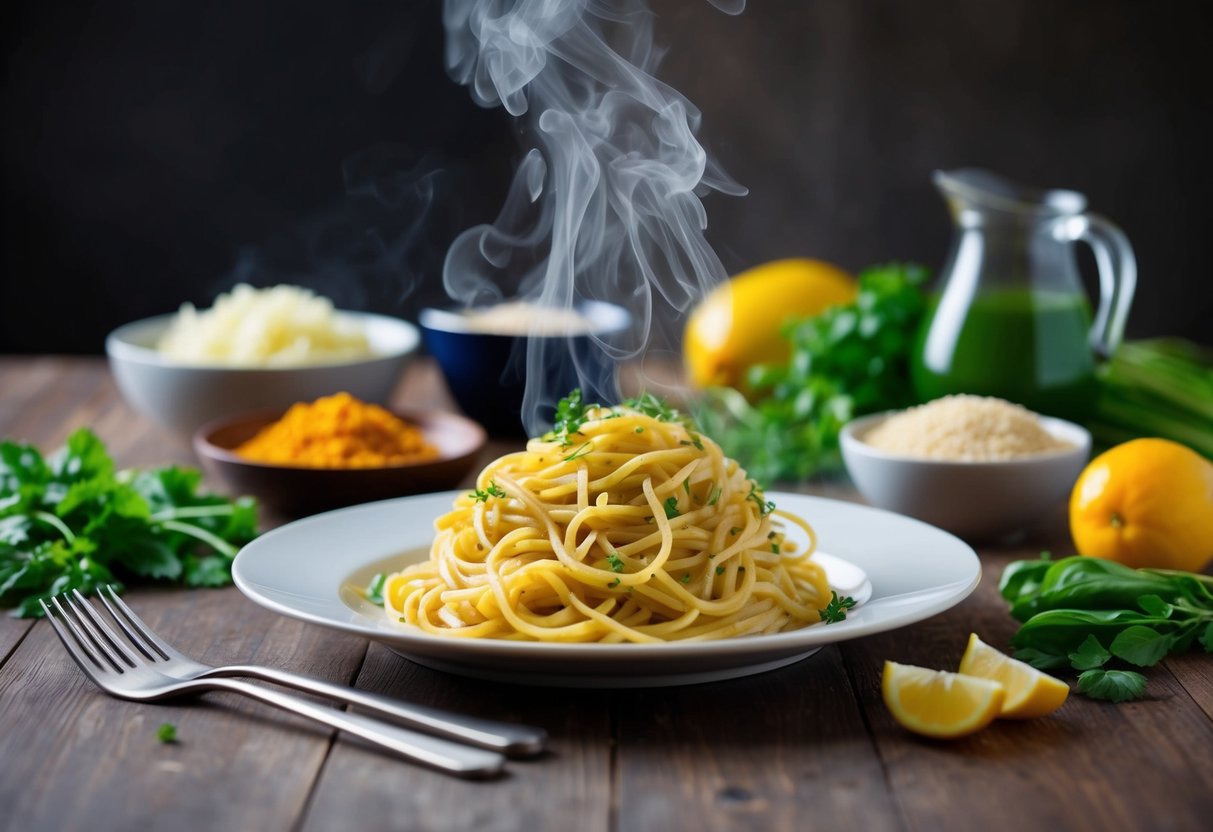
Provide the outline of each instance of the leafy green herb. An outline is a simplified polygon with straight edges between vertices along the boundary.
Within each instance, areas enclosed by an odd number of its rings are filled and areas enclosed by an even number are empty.
[[[1070,661],[1073,668],[1082,671],[1094,669],[1103,666],[1111,659],[1111,653],[1104,649],[1097,638],[1093,635],[1088,635],[1076,651],[1069,654]]]
[[[366,596],[368,601],[377,605],[384,605],[384,600],[383,591],[387,576],[386,573],[377,573],[371,579],[366,589]]]
[[[621,583],[621,579],[617,577],[611,582],[607,584],[607,588],[613,588],[617,587]]]
[[[663,422],[688,423],[688,417],[659,398],[648,392],[644,392],[640,396],[623,401],[623,405],[633,410]]]
[[[1093,669],[1079,674],[1077,685],[1079,691],[1092,698],[1118,703],[1143,697],[1146,686],[1146,678],[1141,674],[1133,671]]]
[[[930,276],[926,268],[905,264],[890,264],[867,269],[858,276],[858,295],[852,303],[835,306],[816,316],[786,324],[783,333],[790,343],[791,355],[786,364],[752,367],[747,380],[753,394],[753,405],[737,390],[722,388],[711,389],[696,409],[696,417],[704,433],[718,441],[727,455],[740,461],[750,475],[764,482],[803,480],[815,472],[840,468],[839,437],[842,426],[854,416],[916,403],[909,381],[909,360],[926,301],[922,288]]]
[[[642,426],[637,426],[634,430],[635,434],[640,434],[644,432],[644,427]]]
[[[580,388],[575,388],[566,396],[558,402],[554,416],[553,429],[546,437],[552,440],[557,441],[563,446],[568,446],[573,444],[572,436],[578,432],[588,418],[588,411],[597,405],[589,405],[584,401],[583,394]]]
[[[479,502],[486,502],[491,497],[503,498],[507,496],[506,492],[492,480],[490,482],[485,490],[477,489],[471,492],[468,496]]]
[[[689,583],[691,579],[691,575],[689,573],[685,573],[680,579],[681,583],[685,584]]]
[[[586,441],[576,448],[573,452],[568,455],[563,457],[563,461],[571,461],[587,454],[592,448],[592,442]]]
[[[707,503],[708,506],[715,506],[721,497],[722,491],[720,487],[714,484],[711,488],[709,492]]]
[[[678,508],[678,501],[676,497],[672,496],[665,500],[663,506],[668,520],[680,516],[680,512]]]
[[[830,601],[825,609],[818,610],[821,620],[827,624],[840,622],[846,619],[848,611],[856,606],[856,600],[849,596],[840,597],[837,593],[832,591]]]
[[[165,580],[192,586],[218,586],[231,583],[230,566],[239,546],[256,536],[256,506],[252,498],[229,499],[199,492],[202,476],[197,470],[169,467],[136,471],[118,471],[100,439],[86,428],[71,434],[64,448],[44,458],[35,447],[13,442],[0,442],[0,606],[14,606],[16,616],[41,616],[39,601],[75,588],[88,595],[105,583],[121,587],[119,577]]]
[[[625,564],[616,552],[612,551],[607,556],[608,565],[611,570],[617,573],[623,572],[625,568]]]
[[[722,565],[718,565],[715,569],[715,574],[719,576],[724,574],[726,570],[726,567]]]
[[[750,489],[745,499],[755,502],[759,509],[762,516],[768,514],[776,508],[774,501],[767,501],[762,490],[757,485],[752,479],[750,482]]]
[[[1000,582],[1000,592],[1011,605],[1011,614],[1023,623],[1011,641],[1017,658],[1045,670],[1072,668],[1083,672],[1078,690],[1096,698],[1120,701],[1140,695],[1145,679],[1134,672],[1103,668],[1114,659],[1140,667],[1154,666],[1167,655],[1186,652],[1198,641],[1207,652],[1213,652],[1213,578],[1193,573],[1164,570],[1136,569],[1098,558],[1072,557],[1056,560],[1019,561],[1008,566]]]
[[[158,740],[162,743],[169,744],[177,742],[177,729],[175,725],[171,723],[165,722],[158,727],[156,734]]]

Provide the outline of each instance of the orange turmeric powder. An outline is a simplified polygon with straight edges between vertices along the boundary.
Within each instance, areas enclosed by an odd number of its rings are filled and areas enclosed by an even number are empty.
[[[421,430],[379,406],[362,402],[348,393],[344,392],[308,403],[298,403],[292,406],[282,418],[260,430],[256,435],[236,448],[235,453],[251,461],[311,467],[336,468],[366,468],[406,464],[436,458],[439,451],[427,442]]]

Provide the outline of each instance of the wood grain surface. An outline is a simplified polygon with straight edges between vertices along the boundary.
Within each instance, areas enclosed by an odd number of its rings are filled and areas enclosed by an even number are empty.
[[[486,782],[462,781],[399,761],[346,738],[227,693],[160,704],[136,704],[108,698],[82,676],[45,623],[0,618],[0,829],[199,829],[639,830],[652,829],[983,829],[1204,830],[1213,814],[1213,660],[1201,653],[1170,659],[1150,672],[1147,699],[1115,706],[1074,696],[1053,717],[1027,722],[1001,722],[968,739],[942,744],[911,736],[893,722],[880,700],[879,674],[885,659],[943,668],[956,666],[971,630],[1003,649],[1016,627],[997,594],[997,579],[1008,562],[1046,550],[1071,552],[1060,507],[1044,528],[1012,548],[980,550],[985,575],[976,593],[952,610],[916,625],[825,649],[801,663],[760,676],[711,684],[648,690],[569,690],[486,683],[429,670],[358,638],[277,616],[245,600],[237,590],[131,589],[127,599],[164,638],[202,661],[264,663],[459,712],[541,725],[551,733],[551,751],[535,760],[511,762],[506,776]],[[0,435],[53,448],[78,426],[90,425],[102,436],[121,466],[194,462],[187,442],[153,427],[126,408],[100,359],[40,357],[0,359]],[[403,379],[396,398],[400,405],[451,407],[434,366],[418,360]],[[805,485],[811,493],[854,499],[844,480]],[[155,728],[165,721],[177,725],[179,743],[158,743]],[[484,459],[511,446],[492,442]],[[265,517],[267,528],[286,518]]]

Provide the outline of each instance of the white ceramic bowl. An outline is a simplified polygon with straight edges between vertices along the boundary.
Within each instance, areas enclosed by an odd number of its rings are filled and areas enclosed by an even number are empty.
[[[107,335],[106,350],[117,385],[132,408],[170,430],[189,435],[202,425],[225,416],[262,408],[284,409],[294,403],[344,391],[367,402],[386,404],[407,360],[418,348],[420,337],[416,327],[405,321],[381,315],[343,311],[337,314],[360,325],[366,332],[373,354],[367,358],[338,363],[276,368],[252,368],[188,365],[167,357],[154,348],[174,316],[163,315],[126,324]]]
[[[841,434],[841,450],[847,470],[862,495],[873,505],[914,517],[970,540],[992,540],[1012,536],[1048,518],[1070,492],[1089,457],[1092,437],[1083,427],[1057,418],[1041,417],[1041,425],[1052,435],[1073,444],[1071,449],[1005,461],[983,462],[945,461],[902,456],[875,448],[862,441],[868,432],[894,413],[890,412],[859,418],[847,424]]]

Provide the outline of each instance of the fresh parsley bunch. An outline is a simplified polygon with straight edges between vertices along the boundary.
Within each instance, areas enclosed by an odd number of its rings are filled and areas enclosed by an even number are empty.
[[[139,471],[117,471],[102,441],[86,428],[72,434],[64,448],[46,458],[30,445],[7,441],[0,444],[0,606],[15,607],[14,614],[23,617],[41,615],[38,601],[74,589],[89,594],[102,584],[116,584],[126,576],[174,581],[190,586],[220,586],[231,582],[230,566],[239,546],[256,536],[256,507],[252,498],[228,499],[198,492],[202,476],[197,470],[169,467]]]
[[[728,455],[739,460],[751,475],[761,481],[796,481],[839,465],[838,438],[843,425],[856,415],[911,405],[916,401],[910,384],[909,362],[916,334],[927,304],[922,288],[930,276],[924,267],[906,264],[892,264],[868,268],[858,276],[858,295],[852,303],[835,306],[816,316],[787,323],[784,334],[791,344],[791,356],[787,364],[751,367],[747,381],[755,393],[752,404],[737,390],[721,387],[708,391],[696,415],[705,433],[717,440]]]
[[[1023,624],[1011,641],[1016,657],[1043,670],[1071,668],[1080,672],[1077,689],[1091,697],[1119,702],[1143,696],[1146,682],[1142,673],[1107,666],[1114,660],[1137,667],[1151,667],[1169,654],[1186,652],[1199,642],[1206,652],[1213,652],[1213,578],[1193,573],[1166,570],[1134,569],[1113,561],[1089,557],[1071,557],[1053,561],[1046,555],[1040,559],[1012,562],[1003,573],[999,591],[1011,605],[1011,614]]]

